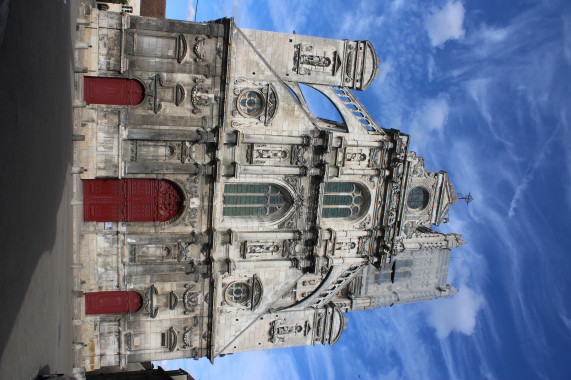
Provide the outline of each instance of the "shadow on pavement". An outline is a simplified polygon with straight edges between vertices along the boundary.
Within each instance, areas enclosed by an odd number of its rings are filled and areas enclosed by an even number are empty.
[[[0,101],[2,137],[0,141],[0,193],[3,205],[1,209],[0,230],[2,253],[0,257],[0,294],[4,304],[0,318],[0,356],[4,355],[4,351],[33,275],[36,270],[50,282],[49,269],[35,268],[43,252],[52,250],[56,237],[56,215],[63,195],[67,169],[71,162],[72,119],[71,103],[70,62],[74,62],[70,38],[70,8],[61,0],[43,1],[19,0],[11,1],[4,40],[0,50]],[[38,315],[47,310],[49,303],[59,302],[55,293],[54,298],[44,300],[37,307]],[[58,260],[69,252],[52,252],[49,260]],[[44,326],[30,326],[31,329],[41,330]]]

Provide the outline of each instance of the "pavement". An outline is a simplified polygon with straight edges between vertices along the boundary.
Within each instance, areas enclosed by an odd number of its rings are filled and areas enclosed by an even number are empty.
[[[0,314],[0,379],[35,379],[37,375],[58,372],[71,374],[73,369],[72,284],[72,203],[74,178],[71,174],[72,164],[72,105],[74,86],[73,60],[78,0],[8,0],[8,16],[3,27],[4,38],[0,46],[0,194],[3,200],[0,209],[0,298],[2,306]]]

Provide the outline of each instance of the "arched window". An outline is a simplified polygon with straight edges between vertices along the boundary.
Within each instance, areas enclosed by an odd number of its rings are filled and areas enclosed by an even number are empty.
[[[84,101],[89,104],[125,105],[139,105],[143,100],[145,93],[143,85],[139,81],[132,79],[99,77],[84,77]]]
[[[322,217],[327,218],[349,218],[359,215],[365,204],[365,202],[361,188],[356,183],[342,182],[330,182],[325,184],[322,213]]]
[[[223,213],[224,216],[267,216],[275,213],[285,207],[287,203],[284,193],[276,186],[268,184],[225,184],[223,203],[224,204]]]

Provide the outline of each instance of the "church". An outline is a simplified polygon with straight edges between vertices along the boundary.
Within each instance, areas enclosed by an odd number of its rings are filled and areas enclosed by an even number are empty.
[[[354,91],[366,91],[378,74],[380,62],[371,42],[331,39],[238,28],[231,18],[204,22],[172,21],[92,9],[81,31],[87,47],[82,52],[86,70],[79,77],[81,130],[84,140],[78,143],[83,210],[76,268],[80,281],[74,295],[76,318],[75,366],[90,371],[102,368],[125,369],[130,363],[183,358],[214,358],[238,352],[307,345],[333,345],[341,338],[349,312],[453,296],[457,290],[446,282],[451,249],[465,243],[459,234],[442,234],[431,228],[447,222],[447,212],[459,200],[446,172],[427,172],[422,158],[409,149],[409,135],[380,127],[354,95]],[[300,86],[309,86],[329,100],[341,116],[340,121],[322,119],[311,112]]]

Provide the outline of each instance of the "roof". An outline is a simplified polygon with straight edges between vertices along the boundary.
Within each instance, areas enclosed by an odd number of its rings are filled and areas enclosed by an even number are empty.
[[[166,0],[141,0],[140,16],[160,18],[165,18],[166,10]]]

